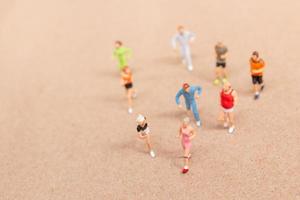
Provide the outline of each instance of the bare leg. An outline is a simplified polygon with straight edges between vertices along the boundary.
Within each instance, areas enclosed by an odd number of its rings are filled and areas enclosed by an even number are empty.
[[[128,107],[131,108],[132,108],[132,97],[133,89],[129,89],[128,88],[127,93]]]
[[[190,149],[184,149],[184,167],[187,168],[188,168],[189,164],[190,153]]]
[[[147,135],[146,139],[145,139],[148,150],[151,151],[152,150],[152,146],[150,141],[150,137],[151,136]]]
[[[226,122],[225,121],[225,114],[222,110],[219,114],[218,121],[220,121],[222,123]]]
[[[224,68],[221,69],[221,74],[222,78],[226,78],[227,74],[226,73],[226,69]]]
[[[230,126],[234,126],[234,116],[233,112],[229,112],[231,113],[228,113],[228,115]]]
[[[228,131],[231,135],[233,133],[235,129],[234,122],[234,116],[233,112],[229,112],[231,113],[228,113],[229,118],[230,126],[228,130]]]

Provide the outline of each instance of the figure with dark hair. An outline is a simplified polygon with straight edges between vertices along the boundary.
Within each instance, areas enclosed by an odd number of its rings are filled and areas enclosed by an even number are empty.
[[[124,70],[122,69],[128,66],[128,59],[130,58],[131,54],[131,50],[128,48],[124,47],[122,42],[120,41],[115,41],[115,49],[113,53],[114,59],[115,57],[118,61],[118,66],[119,70]]]
[[[131,71],[129,68],[129,67],[126,66],[122,69],[121,74],[121,84],[125,87],[127,100],[128,100],[128,113],[131,114],[132,114],[133,110],[132,105],[132,99],[136,97],[136,92],[134,88],[133,87],[133,79]]]
[[[221,42],[219,42],[215,45],[216,63],[216,69],[215,67],[216,79],[215,78],[214,83],[215,85],[219,85],[221,83],[223,83],[227,81],[226,78],[226,70],[225,72],[226,66],[226,59],[228,50],[226,46]]]
[[[259,99],[260,95],[260,92],[263,91],[264,87],[263,76],[264,69],[265,67],[265,63],[263,59],[259,57],[259,53],[256,51],[255,50],[252,54],[252,55],[249,62],[250,62],[250,68],[252,79],[254,94],[254,98],[255,100]]]

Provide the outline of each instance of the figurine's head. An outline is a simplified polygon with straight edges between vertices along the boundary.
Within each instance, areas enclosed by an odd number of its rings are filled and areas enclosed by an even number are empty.
[[[145,123],[146,119],[146,117],[142,116],[144,115],[139,114],[136,119],[137,124],[139,125],[143,125]]]
[[[182,87],[185,92],[189,92],[190,86],[188,83],[184,83],[182,86]]]
[[[256,51],[255,51],[252,53],[252,57],[251,58],[256,61],[259,60],[259,53]]]
[[[184,32],[184,26],[180,25],[177,27],[177,31],[181,34],[185,33]]]
[[[123,72],[127,74],[130,73],[130,68],[127,66],[125,66],[122,70]]]
[[[118,40],[116,41],[115,42],[115,47],[118,48],[122,46],[124,44],[120,41]]]
[[[231,84],[227,81],[225,81],[223,85],[223,90],[226,92],[230,91],[231,87],[232,88]]]
[[[190,118],[189,117],[185,117],[182,122],[183,127],[187,127],[190,123]]]

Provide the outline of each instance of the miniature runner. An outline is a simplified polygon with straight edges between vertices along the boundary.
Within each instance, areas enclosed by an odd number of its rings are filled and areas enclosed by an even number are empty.
[[[228,50],[227,48],[222,42],[218,42],[216,46],[215,45],[216,61],[216,72],[215,70],[216,75],[216,79],[214,80],[214,84],[217,85],[220,83],[226,82],[226,70],[225,72],[226,66],[226,58]]]
[[[254,94],[254,98],[255,100],[259,99],[260,95],[260,92],[263,91],[264,88],[263,75],[265,64],[264,60],[259,57],[259,53],[256,51],[255,50],[252,54],[252,56],[250,59],[250,63],[252,79]]]
[[[179,98],[183,95],[185,99],[186,109],[189,110],[187,111],[192,110],[194,117],[196,121],[197,126],[201,126],[201,122],[197,105],[196,99],[198,99],[200,94],[201,94],[202,90],[200,86],[191,86],[187,83],[184,83],[182,87],[178,92],[175,97],[176,103],[180,108],[182,108],[182,104],[181,106],[180,102]]]
[[[133,87],[133,81],[132,74],[129,68],[130,67],[124,67],[121,72],[121,84],[124,85],[126,92],[126,94],[128,102],[128,113],[131,114],[133,112],[132,105],[133,98],[137,97],[136,96],[136,92],[134,88]]]
[[[238,100],[237,93],[236,91],[232,89],[231,85],[229,82],[225,82],[223,86],[223,88],[220,94],[220,102],[222,110],[220,118],[223,122],[224,128],[228,128],[228,132],[231,133],[233,133],[235,129],[234,119],[234,115],[233,112]]]
[[[184,166],[182,170],[183,175],[189,171],[189,160],[191,157],[190,148],[191,150],[191,141],[196,135],[196,134],[193,128],[190,124],[190,120],[187,116],[186,118],[184,118],[179,130],[179,136],[181,140],[182,145],[184,152]]]
[[[174,50],[176,50],[177,44],[177,42],[180,46],[180,51],[182,59],[183,64],[187,65],[189,71],[191,71],[193,70],[193,66],[192,62],[190,46],[190,42],[193,42],[195,38],[195,34],[185,30],[183,26],[178,26],[177,30],[178,32],[172,39],[172,45]]]
[[[118,61],[118,66],[119,70],[121,70],[127,66],[128,66],[127,59],[128,61],[128,57],[129,59],[131,55],[131,50],[129,48],[123,47],[123,43],[120,41],[116,41],[115,44],[115,49],[113,53],[114,59],[115,57]]]
[[[140,114],[139,114],[136,120],[137,124],[137,131],[139,134],[138,136],[139,138],[144,140],[148,148],[150,156],[153,158],[155,157],[155,154],[152,148],[152,146],[150,140],[150,130],[147,122],[146,119],[147,118]]]

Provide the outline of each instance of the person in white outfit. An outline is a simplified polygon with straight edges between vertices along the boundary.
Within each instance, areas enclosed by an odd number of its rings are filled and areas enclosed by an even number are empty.
[[[189,71],[192,71],[193,69],[192,59],[191,56],[190,43],[194,41],[195,37],[195,34],[191,32],[185,30],[183,26],[178,26],[177,30],[178,32],[177,34],[173,36],[172,41],[172,46],[175,51],[177,47],[177,43],[178,43],[180,47],[180,51],[182,60],[183,63],[187,65]]]

